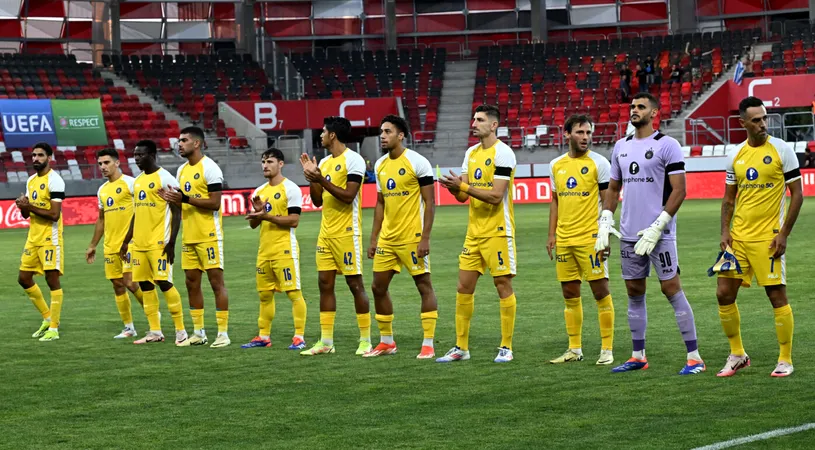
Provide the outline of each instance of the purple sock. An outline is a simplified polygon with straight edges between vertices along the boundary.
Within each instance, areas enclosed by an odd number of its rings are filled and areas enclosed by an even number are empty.
[[[632,335],[633,351],[642,351],[645,347],[645,336],[647,324],[646,298],[645,294],[640,296],[629,296],[628,311],[628,319],[629,325]]]
[[[674,309],[676,321],[686,345],[687,351],[692,352],[698,349],[695,323],[693,311],[684,293],[681,289],[680,291],[667,299]]]

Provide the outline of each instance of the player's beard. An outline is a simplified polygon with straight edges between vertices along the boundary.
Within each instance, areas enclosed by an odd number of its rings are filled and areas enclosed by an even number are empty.
[[[46,167],[47,163],[34,162],[32,165],[32,166],[35,170],[39,172],[40,171]]]

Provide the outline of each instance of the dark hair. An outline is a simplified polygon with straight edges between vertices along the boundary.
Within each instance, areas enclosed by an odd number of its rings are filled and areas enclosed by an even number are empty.
[[[759,107],[764,106],[764,102],[760,99],[753,96],[749,96],[740,101],[739,106],[739,113],[743,116],[746,112],[748,108],[755,107]]]
[[[141,147],[142,147],[146,148],[147,152],[152,155],[156,155],[157,153],[157,146],[155,142],[151,140],[141,140],[136,143],[136,148]]]
[[[201,141],[202,143],[205,142],[205,136],[204,132],[201,128],[194,126],[189,126],[191,127],[186,127],[180,131],[180,134],[188,134]]]
[[[284,155],[282,151],[274,147],[272,147],[263,153],[261,157],[261,161],[268,158],[274,158],[280,161],[285,162]]]
[[[349,143],[351,136],[351,124],[349,120],[343,117],[337,116],[329,116],[324,119],[324,125],[327,131],[335,134],[338,141],[344,144]]]
[[[593,125],[593,122],[590,116],[582,114],[576,114],[569,117],[566,121],[564,125],[564,129],[567,133],[571,133],[574,126],[577,125],[582,125],[588,123],[589,125]]]
[[[106,149],[99,150],[96,154],[97,159],[104,156],[108,156],[114,159],[114,160],[118,160],[119,159],[119,155],[117,150],[112,148],[104,148]]]
[[[45,151],[46,155],[50,157],[51,156],[53,155],[53,150],[49,143],[43,142],[37,142],[32,148],[32,150],[37,149],[41,149]]]
[[[393,124],[399,131],[403,133],[407,136],[409,134],[409,130],[407,122],[401,117],[396,115],[387,115],[381,120],[380,127],[387,122]]]
[[[653,109],[660,109],[660,104],[658,99],[651,94],[646,92],[640,92],[632,97],[632,101],[640,99],[647,99]]]
[[[500,116],[500,112],[498,107],[494,105],[483,104],[475,108],[475,113],[483,112],[489,117],[496,121],[500,122],[501,117]]]

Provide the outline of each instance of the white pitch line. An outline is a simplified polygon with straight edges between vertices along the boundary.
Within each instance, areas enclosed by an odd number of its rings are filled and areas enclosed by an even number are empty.
[[[815,429],[815,423],[808,423],[800,426],[778,429],[762,433],[731,440],[720,442],[702,447],[698,447],[692,450],[717,450],[736,446],[748,443],[765,440],[787,435]]]

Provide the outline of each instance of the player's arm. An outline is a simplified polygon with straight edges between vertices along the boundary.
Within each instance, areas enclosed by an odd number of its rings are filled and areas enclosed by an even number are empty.
[[[323,188],[319,183],[311,182],[310,181],[309,186],[310,196],[312,204],[316,207],[322,207],[323,202],[322,199]]]
[[[296,228],[299,224],[301,208],[294,208],[290,207],[288,210],[288,214],[284,216],[278,216],[267,213],[259,214],[255,216],[251,214],[249,215],[250,219],[250,225],[253,229],[260,225],[260,222],[267,221],[279,226],[289,228]]]
[[[28,212],[36,215],[51,221],[58,221],[61,213],[62,200],[56,201],[52,199],[49,209],[40,208],[29,204],[27,208]]]
[[[552,250],[556,247],[556,234],[558,218],[558,199],[556,193],[553,191],[552,199],[550,203],[549,226],[547,246],[547,251],[551,261],[553,258]]]
[[[455,197],[458,202],[463,203],[467,201],[469,197],[468,193],[464,192],[458,189],[447,188]],[[469,179],[467,173],[462,173],[459,178],[460,178],[461,182],[465,184],[469,184]]]
[[[120,249],[120,256],[123,260],[127,260],[127,256],[129,244],[133,237],[134,228],[135,214],[134,214],[129,225],[128,230],[126,234]]]
[[[216,185],[208,185],[209,198],[192,198],[182,193],[182,203],[186,203],[199,208],[216,211],[220,209],[221,205],[222,190],[221,183]]]
[[[346,184],[346,188],[342,188],[334,184],[327,180],[320,173],[319,178],[319,185],[333,196],[342,202],[348,204],[352,204],[359,192],[362,181],[362,176],[355,174],[348,174]]]
[[[796,180],[791,182],[787,185],[789,189],[791,198],[789,209],[783,225],[780,231],[785,237],[790,235],[800,212],[803,203],[802,180],[803,179],[799,178]]]
[[[732,238],[730,232],[731,224],[734,213],[736,197],[738,192],[738,188],[736,184],[726,184],[725,191],[722,201],[721,210],[721,238],[720,247],[723,252],[727,246],[732,246]]]
[[[603,199],[603,209],[611,211],[613,213],[615,212],[618,206],[620,192],[622,187],[622,183],[618,179],[611,178],[608,187],[603,195],[601,192],[601,196]]]
[[[783,225],[779,232],[771,242],[770,249],[774,250],[773,258],[779,258],[786,252],[786,242],[787,238],[791,232],[800,212],[803,202],[802,180],[798,163],[797,157],[791,147],[785,144],[781,154],[782,159],[785,183],[790,190],[791,200],[789,209]]]
[[[369,247],[367,252],[368,258],[372,259],[374,255],[377,246],[378,240],[384,218],[384,197],[382,193],[378,191],[377,196],[377,201],[375,207],[374,215]]]
[[[98,217],[95,223],[93,235],[91,241],[87,250],[86,251],[86,260],[89,264],[94,262],[96,249],[104,233],[104,223],[105,225],[104,209],[100,208],[98,210]]]
[[[164,253],[169,264],[174,264],[175,244],[180,229],[181,217],[181,208],[177,205],[173,203],[167,203],[171,211],[171,233],[170,238],[166,243],[165,241]]]
[[[664,212],[668,213],[671,217],[675,216],[682,204],[686,196],[686,179],[684,171],[682,173],[669,174],[669,181],[672,191],[664,207]]]
[[[502,202],[509,185],[509,179],[495,178],[493,181],[493,188],[488,190],[486,189],[476,188],[472,187],[467,184],[462,184],[460,189],[468,195],[489,204],[497,205]]]
[[[425,205],[423,220],[422,240],[429,242],[432,230],[432,228],[435,216],[435,187],[432,177],[429,177],[425,180],[420,179],[421,189],[421,195]]]

